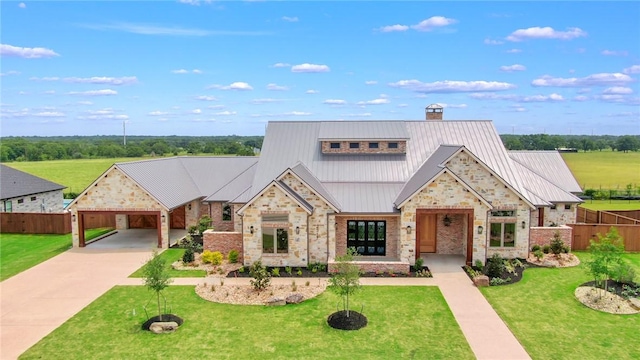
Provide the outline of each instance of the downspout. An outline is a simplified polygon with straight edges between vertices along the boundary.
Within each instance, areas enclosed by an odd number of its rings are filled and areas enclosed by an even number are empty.
[[[488,253],[489,245],[489,238],[490,228],[488,218],[489,220],[489,215],[491,211],[491,209],[486,210],[485,225],[485,229],[486,227],[485,234],[485,265],[488,258],[487,253]]]
[[[310,224],[309,225],[309,220],[311,216],[309,213],[307,216],[307,228],[306,232],[307,244],[307,258],[306,256],[307,265],[309,265],[310,261],[310,232],[309,228]]]
[[[244,215],[241,215],[236,212],[235,214],[241,218],[241,240],[242,248],[243,262],[243,266],[245,262],[244,235]]]

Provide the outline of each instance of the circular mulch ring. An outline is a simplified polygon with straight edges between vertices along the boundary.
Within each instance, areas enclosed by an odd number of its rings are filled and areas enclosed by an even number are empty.
[[[618,295],[593,286],[593,282],[583,284],[577,288],[574,293],[576,299],[586,306],[595,310],[612,314],[638,314],[640,311],[633,307],[629,301]]]
[[[358,312],[354,311],[348,311],[349,316],[347,318],[347,310],[342,310],[344,311],[339,311],[332,314],[327,318],[327,323],[333,328],[343,330],[357,330],[366,326],[368,322],[367,318],[362,314]]]
[[[155,322],[175,322],[180,326],[183,324],[184,320],[180,317],[174,314],[163,314],[162,316],[162,320],[160,320],[160,316],[155,316],[149,319],[142,325],[142,329],[145,330],[149,330],[150,326]]]

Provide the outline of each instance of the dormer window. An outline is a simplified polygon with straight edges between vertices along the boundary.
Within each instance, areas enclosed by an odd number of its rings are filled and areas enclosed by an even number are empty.
[[[352,149],[358,149],[360,148],[360,144],[357,142],[350,142],[349,144],[349,148]]]
[[[377,142],[370,142],[369,144],[369,148],[372,149],[378,149],[379,147],[379,143]]]
[[[396,142],[389,142],[388,144],[388,148],[391,149],[397,149],[398,147],[398,143]]]
[[[341,147],[339,142],[331,142],[330,144],[330,148],[333,149],[340,149],[340,147]]]

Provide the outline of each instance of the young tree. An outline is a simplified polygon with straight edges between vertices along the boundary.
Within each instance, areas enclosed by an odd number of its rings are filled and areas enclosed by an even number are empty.
[[[162,291],[169,286],[172,281],[165,266],[165,260],[161,257],[157,251],[154,251],[152,257],[145,265],[143,270],[145,281],[145,285],[151,290],[156,292],[158,313],[161,322],[162,320],[162,314],[160,302],[160,296]]]
[[[600,282],[604,281],[604,290],[608,291],[608,279],[612,278],[615,270],[622,262],[622,255],[624,251],[623,238],[619,235],[616,227],[611,227],[608,233],[604,236],[598,233],[598,242],[591,240],[589,250],[593,257],[587,263],[587,270],[593,276],[597,286]]]
[[[354,248],[348,248],[346,254],[341,256],[336,256],[336,271],[333,276],[329,279],[329,288],[337,294],[343,297],[343,304],[348,318],[349,316],[349,296],[360,289],[360,274],[361,274],[359,266],[353,262],[357,254]]]

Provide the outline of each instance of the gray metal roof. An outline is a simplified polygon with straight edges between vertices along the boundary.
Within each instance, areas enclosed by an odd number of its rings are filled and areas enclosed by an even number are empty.
[[[0,199],[7,199],[24,196],[53,191],[61,190],[67,187],[27,173],[2,164],[0,167]]]
[[[555,151],[509,151],[508,153],[511,158],[528,169],[566,191],[574,193],[580,193],[583,191],[559,152]]]
[[[564,190],[550,181],[538,175],[534,172],[517,162],[514,162],[514,169],[521,173],[525,188],[531,193],[535,194],[539,198],[535,204],[537,206],[545,206],[550,204],[548,203],[579,203],[583,202],[581,199],[569,192]]]
[[[321,141],[334,140],[405,140],[409,138],[406,128],[402,122],[396,121],[328,121],[321,122],[319,133],[317,139]]]
[[[393,204],[394,200],[398,193],[402,188],[404,184],[399,182],[391,183],[351,182],[353,183],[337,182],[324,183],[325,187],[337,198],[340,199],[341,208],[341,212],[346,213],[392,213],[398,211]]]
[[[308,185],[317,193],[322,197],[334,207],[340,211],[341,206],[340,205],[331,194],[323,185],[310,171],[304,164],[298,163],[290,170],[294,173]]]
[[[258,158],[254,157],[175,157],[168,158],[119,163],[115,166],[136,182],[168,209],[173,209],[195,199],[207,197],[219,190],[250,167],[257,163]],[[237,189],[239,193],[245,189]]]
[[[227,202],[236,198],[240,194],[246,191],[250,187],[254,177],[257,163],[252,164],[252,165],[208,197],[203,200],[206,201],[218,201]]]
[[[398,206],[411,197],[425,184],[431,180],[444,168],[443,163],[463,147],[458,145],[442,145],[429,157],[407,182],[398,195],[394,202],[395,205]]]

